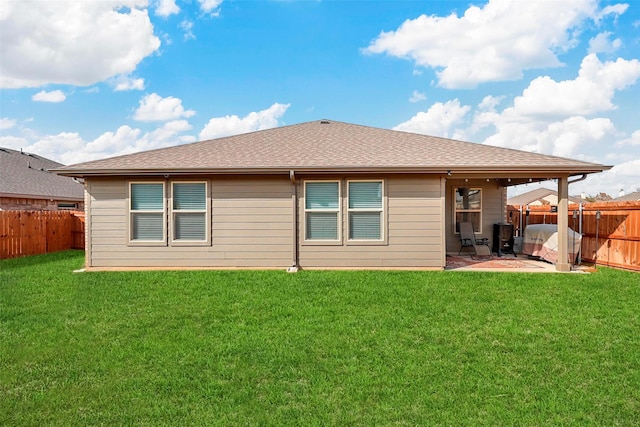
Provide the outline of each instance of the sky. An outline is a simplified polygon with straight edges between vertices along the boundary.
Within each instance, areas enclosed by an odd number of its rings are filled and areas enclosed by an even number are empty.
[[[612,169],[570,185],[569,194],[596,195],[603,192],[614,197],[640,189],[640,1],[552,0],[425,1],[147,0],[0,0],[0,146],[34,153],[65,164],[69,164],[230,135],[322,119],[414,132],[612,165]],[[537,188],[533,184],[509,190],[512,195]]]

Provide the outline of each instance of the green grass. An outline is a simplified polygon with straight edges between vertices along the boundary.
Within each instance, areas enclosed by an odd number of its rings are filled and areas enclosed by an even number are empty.
[[[558,425],[636,425],[640,419],[640,274],[602,268],[595,274],[527,274],[476,272],[397,272],[303,271],[295,275],[279,271],[206,271],[71,273],[83,264],[83,253],[75,251],[0,261],[0,425]]]

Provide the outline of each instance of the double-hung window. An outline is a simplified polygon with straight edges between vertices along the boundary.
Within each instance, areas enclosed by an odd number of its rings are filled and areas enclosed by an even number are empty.
[[[207,182],[172,182],[172,205],[171,203],[172,242],[208,242],[208,209],[207,186]]]
[[[305,181],[305,241],[340,241],[341,229],[340,212],[340,181]]]
[[[129,240],[133,242],[166,242],[165,209],[165,191],[163,183],[136,183],[134,182],[130,184],[130,215]]]
[[[383,227],[384,222],[383,197],[383,182],[379,180],[375,181],[348,181],[348,237],[350,241],[379,241],[383,239],[384,232]]]
[[[474,232],[478,233],[482,233],[482,191],[480,188],[460,187],[454,189],[455,193],[454,217],[455,223],[455,232],[459,234],[459,226],[460,222],[472,222]]]

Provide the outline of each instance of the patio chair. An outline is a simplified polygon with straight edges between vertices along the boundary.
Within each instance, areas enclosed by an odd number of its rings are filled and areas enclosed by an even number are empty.
[[[487,238],[476,238],[472,223],[468,222],[462,222],[459,224],[461,247],[459,252],[459,256],[466,247],[471,253],[471,258],[473,259],[484,258],[493,259],[492,253]]]

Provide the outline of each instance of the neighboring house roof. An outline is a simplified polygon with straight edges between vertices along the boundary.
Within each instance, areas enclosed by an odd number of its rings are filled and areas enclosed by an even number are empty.
[[[50,169],[61,168],[62,164],[37,155],[0,147],[0,196],[5,197],[34,198],[44,198],[60,200],[84,200],[84,186],[73,179],[49,172]]]
[[[558,191],[545,188],[538,188],[522,194],[512,197],[507,200],[507,204],[516,206],[521,205],[526,205],[531,204],[535,202],[545,200],[548,198],[553,198],[557,201]],[[580,203],[581,201],[579,198],[569,197],[569,201],[573,203]]]
[[[56,172],[70,176],[111,175],[139,175],[163,173],[273,173],[293,170],[297,172],[384,171],[389,172],[468,173],[484,173],[488,171],[520,174],[530,171],[556,172],[572,174],[600,172],[611,167],[563,158],[418,134],[376,128],[327,120],[320,120],[194,143],[88,162],[61,168]]]
[[[640,201],[640,191],[635,191],[637,192],[630,193],[626,195],[618,197],[612,200],[613,201],[617,202],[624,201]]]

